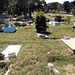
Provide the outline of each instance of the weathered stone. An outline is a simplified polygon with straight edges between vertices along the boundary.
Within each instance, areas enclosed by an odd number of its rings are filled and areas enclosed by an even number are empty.
[[[64,36],[65,41],[66,40],[70,39],[70,37],[68,36]]]
[[[48,38],[48,36],[47,35],[38,33],[39,34],[37,34],[39,38]]]
[[[4,60],[4,54],[0,53],[0,60]]]
[[[9,26],[8,21],[9,20],[5,20],[5,27],[8,27]]]
[[[7,63],[7,61],[0,61],[0,67],[4,67]]]
[[[48,64],[49,69],[53,72],[54,75],[60,75],[60,72],[56,69],[52,63],[48,63]]]
[[[14,58],[16,58],[16,53],[14,51],[13,53],[9,53],[8,56],[9,59]]]

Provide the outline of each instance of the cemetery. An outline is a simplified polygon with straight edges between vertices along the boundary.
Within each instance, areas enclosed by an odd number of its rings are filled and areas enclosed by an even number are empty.
[[[74,10],[72,10],[72,14],[69,10],[64,9],[64,11],[61,9],[58,11],[56,9],[56,6],[59,5],[59,9],[63,7],[62,6],[61,4],[54,2],[56,3],[47,4],[42,0],[42,2],[31,0],[25,0],[25,2],[23,1],[17,0],[17,2],[13,1],[9,1],[9,4],[4,6],[3,8],[8,11],[0,10],[0,48],[0,75],[75,75],[75,24],[74,19],[75,21],[75,15],[73,14]],[[61,14],[65,11],[68,14],[64,15],[66,14]],[[53,9],[51,6],[55,6],[54,7],[55,10],[51,10]],[[7,6],[9,8],[7,9],[6,6]],[[64,5],[68,5],[66,4],[64,3]],[[65,8],[67,6],[63,6]],[[71,13],[72,16],[70,16]],[[5,12],[7,13],[2,13]],[[19,6],[18,4],[19,2]],[[69,5],[71,5],[70,3]],[[35,10],[34,8],[35,6]],[[61,7],[60,6],[61,5]]]
[[[52,34],[47,35],[43,33],[37,33],[36,30],[35,24],[31,25],[23,26],[25,27],[20,27],[14,34],[0,33],[1,37],[0,35],[0,50],[1,48],[0,52],[2,52],[4,56],[4,52],[4,51],[9,49],[10,50],[10,49],[15,51],[17,50],[15,47],[15,50],[12,46],[12,48],[8,48],[11,47],[8,45],[12,45],[13,47],[14,43],[16,45],[21,45],[21,48],[19,52],[17,57],[16,56],[14,52],[9,53],[9,55],[11,59],[7,60],[8,61],[3,60],[4,61],[0,60],[0,64],[6,65],[4,69],[8,71],[6,73],[5,70],[4,72],[0,67],[0,71],[2,70],[2,73],[11,74],[9,73],[15,74],[13,73],[19,74],[19,73],[21,74],[21,70],[20,72],[15,72],[18,71],[17,69],[21,69],[23,66],[26,67],[27,65],[25,64],[29,64],[28,65],[27,69],[28,71],[31,65],[32,65],[34,69],[33,69],[34,71],[35,67],[35,66],[39,67],[39,66],[39,65],[44,67],[42,68],[40,67],[41,70],[42,69],[44,69],[46,74],[50,73],[49,69],[46,64],[47,63],[53,63],[55,67],[54,69],[53,67],[53,72],[55,73],[59,73],[59,72],[63,74],[67,73],[68,75],[70,71],[65,69],[64,66],[67,64],[71,63],[70,65],[72,69],[75,67],[73,66],[72,65],[74,61],[74,54],[64,45],[62,44],[64,43],[67,44],[65,43],[71,40],[70,38],[66,40],[64,40],[64,36],[67,35],[69,36],[69,33],[72,35],[69,37],[73,38],[75,35],[74,31],[73,33],[73,29],[74,23],[73,22],[67,26],[67,24],[62,24],[59,26],[55,26],[55,27],[49,24],[49,22],[47,22],[47,26],[49,26],[49,28],[45,30],[47,31],[45,32],[49,32]],[[12,64],[10,65],[8,65],[8,70],[7,70],[6,66],[7,66],[7,62],[8,63]],[[46,38],[60,38],[58,39],[44,39]],[[39,70],[40,69],[36,68],[36,70],[38,70],[42,73],[44,73]],[[9,67],[13,65],[14,67],[15,68]],[[33,55],[33,50],[36,53],[34,54]],[[10,60],[13,64],[10,63],[9,61]],[[24,74],[25,72],[26,71],[22,71]],[[62,43],[59,41],[63,41],[63,43]],[[64,70],[66,72],[63,72],[63,68]],[[6,51],[5,53],[8,52],[10,51]],[[72,73],[74,70],[71,70]],[[73,43],[72,43],[73,45],[72,46],[75,44]],[[43,63],[43,62],[47,62],[45,63]],[[59,67],[57,66],[58,64],[59,66]],[[28,23],[27,21],[26,24]],[[16,58],[12,58],[15,57],[16,57]],[[37,71],[36,74],[38,73]],[[5,47],[4,45],[5,43]],[[38,53],[37,51],[38,49]],[[48,51],[48,55],[47,53]],[[44,61],[42,62],[40,61]],[[22,67],[20,67],[21,65]],[[68,68],[70,68],[69,66]],[[14,71],[15,69],[16,71]],[[2,40],[3,39],[5,40]],[[63,40],[60,40],[61,39]],[[71,42],[70,43],[71,45]]]

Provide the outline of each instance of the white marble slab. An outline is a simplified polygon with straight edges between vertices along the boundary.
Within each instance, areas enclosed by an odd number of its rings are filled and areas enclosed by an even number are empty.
[[[37,36],[40,38],[47,38],[49,37],[45,34],[37,33]]]
[[[75,51],[75,38],[71,38],[67,40],[65,39],[61,39],[62,42],[74,51]]]
[[[52,21],[50,21],[49,24],[51,24],[55,26],[61,25],[60,24],[60,22]]]
[[[5,58],[8,57],[8,54],[15,53],[17,57],[19,51],[21,47],[21,45],[10,45],[1,53],[5,55]]]

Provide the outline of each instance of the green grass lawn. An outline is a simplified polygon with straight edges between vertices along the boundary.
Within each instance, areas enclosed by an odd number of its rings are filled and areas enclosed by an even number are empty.
[[[12,69],[9,74],[10,75],[53,75],[53,74],[49,69],[47,65],[49,63],[53,63],[55,68],[57,68],[61,74],[62,75],[75,75],[75,55],[72,54],[60,41],[60,39],[64,38],[64,36],[66,36],[75,37],[75,32],[73,32],[72,26],[73,28],[73,24],[71,21],[71,23],[67,25],[67,24],[59,26],[54,26],[48,24],[48,23],[46,24],[50,27],[47,30],[47,32],[50,32],[50,35],[47,36],[51,39],[42,39],[37,37],[36,28],[35,30],[35,25],[31,26],[19,27],[17,31],[14,33],[2,33],[1,31],[0,36],[0,52],[1,52],[9,45],[14,45],[12,44],[20,45],[22,46],[18,55],[17,58],[11,59],[10,62],[11,65],[12,63]],[[0,75],[4,75],[4,74],[6,71],[7,67],[9,64],[7,64],[4,68],[0,68]],[[50,52],[50,54],[47,53]],[[58,39],[53,39],[56,38]]]

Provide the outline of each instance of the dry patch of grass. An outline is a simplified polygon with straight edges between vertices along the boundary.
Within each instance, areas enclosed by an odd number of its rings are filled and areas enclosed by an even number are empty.
[[[66,70],[66,75],[75,75],[75,66],[72,64],[68,64],[64,66],[63,69]]]

